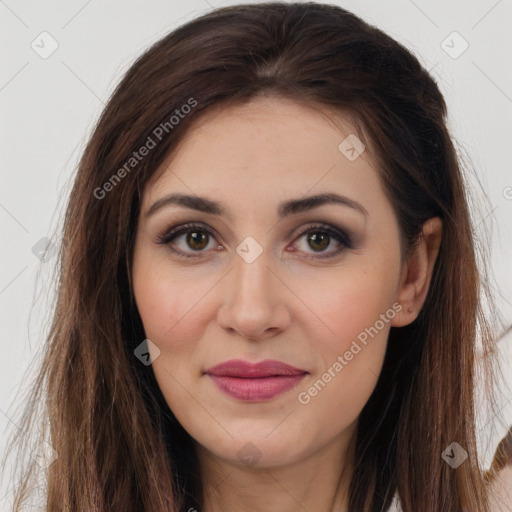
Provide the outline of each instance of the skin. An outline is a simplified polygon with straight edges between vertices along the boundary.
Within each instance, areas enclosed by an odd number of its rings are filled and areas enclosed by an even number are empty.
[[[390,326],[404,326],[415,319],[425,299],[439,247],[442,225],[438,218],[428,220],[418,248],[402,263],[397,218],[366,151],[352,162],[337,148],[347,135],[356,132],[347,120],[280,97],[259,97],[248,103],[211,112],[196,122],[163,172],[144,189],[135,245],[132,271],[133,289],[147,338],[160,350],[152,350],[154,374],[170,408],[195,441],[202,473],[205,495],[204,512],[216,512],[229,509],[274,512],[305,510],[324,512],[347,511],[347,489],[353,465],[353,442],[357,418],[375,387],[383,363]],[[241,402],[221,392],[203,370],[234,357],[255,362],[273,358],[309,372],[299,386],[269,400],[253,403]],[[398,303],[403,307],[306,405],[298,401],[298,393],[306,391],[351,347],[352,342]],[[362,205],[367,214],[344,205],[330,204],[280,219],[276,209],[281,202],[323,192],[336,192]],[[229,215],[219,216],[169,204],[147,217],[148,208],[168,193],[200,195],[222,203]],[[176,249],[200,255],[189,259],[175,256],[165,244],[158,244],[158,235],[186,222],[202,222],[214,232],[203,245],[180,234],[171,242]],[[325,245],[312,242],[302,231],[318,221],[353,235],[353,246],[343,246],[332,236]],[[264,251],[249,264],[235,250],[250,235]],[[244,463],[237,454],[248,452],[247,442],[255,446],[257,463]],[[331,253],[332,258],[312,258]]]
[[[492,484],[490,490],[490,494],[491,512],[512,512],[512,466],[509,465],[502,469]]]

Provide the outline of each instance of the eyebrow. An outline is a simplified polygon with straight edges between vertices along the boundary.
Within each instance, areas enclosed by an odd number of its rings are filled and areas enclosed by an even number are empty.
[[[368,215],[367,210],[359,203],[347,197],[333,193],[323,193],[298,199],[294,199],[286,201],[280,204],[278,208],[278,216],[281,218],[295,214],[311,210],[327,204],[336,204],[348,207],[360,212],[364,215]],[[219,216],[223,216],[230,218],[225,208],[219,203],[213,200],[195,195],[189,195],[174,193],[165,196],[155,202],[149,209],[146,214],[146,218],[155,214],[158,210],[171,205],[176,205]]]

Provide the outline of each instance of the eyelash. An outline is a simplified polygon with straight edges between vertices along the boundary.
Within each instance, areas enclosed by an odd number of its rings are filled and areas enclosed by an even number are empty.
[[[187,223],[165,231],[165,232],[157,237],[157,243],[163,245],[167,245],[170,251],[180,257],[185,258],[195,258],[200,257],[204,250],[198,251],[195,254],[175,249],[170,242],[179,236],[185,234],[195,231],[202,231],[207,233],[209,237],[215,237],[215,232],[205,225],[201,223]],[[326,224],[320,223],[316,223],[301,231],[297,236],[298,238],[311,233],[317,233],[326,234],[335,239],[341,245],[338,249],[326,255],[318,256],[310,256],[311,259],[325,259],[334,257],[344,250],[352,248],[352,243],[350,238],[343,232]]]

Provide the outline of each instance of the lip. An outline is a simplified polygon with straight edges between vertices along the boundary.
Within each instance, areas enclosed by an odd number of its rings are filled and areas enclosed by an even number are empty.
[[[230,360],[217,365],[205,371],[219,389],[231,397],[241,400],[251,402],[269,400],[295,387],[309,372],[275,360],[266,360],[256,363],[240,360]]]

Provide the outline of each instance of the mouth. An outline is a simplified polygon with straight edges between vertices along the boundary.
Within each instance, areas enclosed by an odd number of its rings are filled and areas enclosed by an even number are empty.
[[[233,398],[248,402],[256,402],[268,400],[280,395],[298,385],[303,378],[309,373],[305,370],[300,369],[279,361],[267,360],[257,363],[253,363],[242,360],[230,360],[215,366],[205,371],[217,387],[221,391]]]

